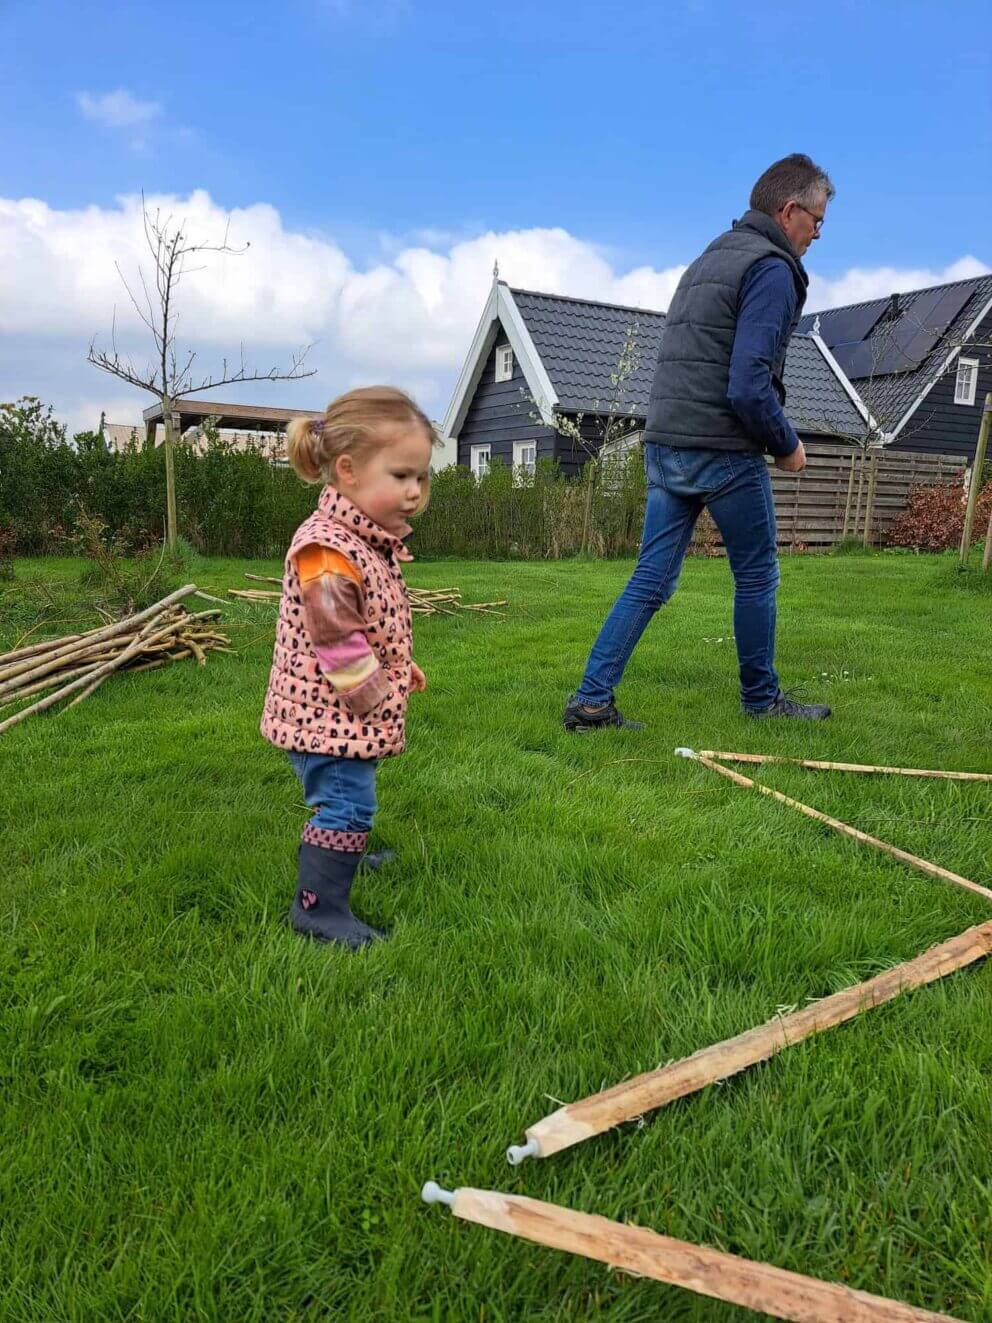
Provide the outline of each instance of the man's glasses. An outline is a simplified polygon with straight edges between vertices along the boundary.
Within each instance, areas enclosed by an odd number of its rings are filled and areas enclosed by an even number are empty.
[[[796,205],[808,215],[809,215],[814,222],[814,232],[819,235],[826,216],[818,215],[802,204],[796,202]]]

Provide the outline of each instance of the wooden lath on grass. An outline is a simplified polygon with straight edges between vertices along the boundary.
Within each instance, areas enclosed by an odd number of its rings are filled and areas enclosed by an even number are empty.
[[[515,1166],[528,1157],[544,1158],[730,1077],[814,1035],[855,1018],[859,1013],[885,1004],[910,989],[931,983],[992,954],[992,920],[974,927],[866,981],[844,989],[795,1012],[774,1018],[762,1025],[705,1048],[688,1057],[640,1075],[585,1099],[564,1106],[526,1129],[527,1144],[508,1149],[508,1160]]]
[[[421,1193],[426,1202],[446,1202],[457,1216],[503,1232],[777,1317],[808,1323],[900,1323],[950,1317],[659,1235],[643,1229],[519,1196],[469,1189],[446,1191],[430,1181]],[[845,1022],[912,989],[933,982],[992,954],[992,920],[974,927],[881,974],[682,1059],[565,1106],[526,1129],[527,1143],[509,1148],[506,1158],[515,1166],[529,1157],[546,1157],[734,1075],[811,1036]],[[702,753],[680,748],[676,753],[694,759],[743,786],[756,788],[860,841],[882,849],[914,867],[992,899],[992,891],[869,836],[718,764],[717,757],[746,762],[795,762],[816,769],[941,776],[918,769],[893,769],[782,759],[773,756]],[[956,779],[987,779],[985,774],[950,774]]]
[[[884,852],[928,876],[947,882],[992,901],[992,890],[916,855],[903,850],[829,815],[724,766],[714,758],[686,749],[679,749],[678,754],[691,758],[744,788],[751,788],[788,806],[817,822],[830,827],[840,834]],[[881,772],[890,769],[875,769]]]
[[[54,691],[0,721],[0,734],[27,718],[71,698],[64,711],[88,698],[110,675],[122,670],[150,670],[190,657],[203,667],[209,651],[230,652],[230,639],[216,628],[218,608],[190,614],[181,602],[198,591],[193,583],[173,592],[149,608],[92,630],[31,645],[0,655],[0,710],[47,690]]]
[[[639,1226],[622,1223],[523,1196],[469,1188],[446,1191],[431,1180],[421,1189],[423,1202],[447,1204],[455,1217],[514,1237],[607,1264],[611,1268],[679,1287],[700,1295],[799,1323],[930,1323],[936,1320],[953,1323],[950,1317],[879,1296],[673,1238]]]
[[[757,765],[775,764],[800,767],[813,770],[826,770],[853,773],[893,775],[916,778],[929,778],[973,782],[992,783],[992,773],[906,768],[794,758],[776,755],[701,750],[698,754],[698,758]]]
[[[646,1073],[580,1101],[563,1106],[526,1130],[527,1143],[509,1147],[506,1158],[515,1166],[529,1157],[545,1157],[735,1074],[799,1042],[895,998],[907,989],[933,982],[992,953],[992,924],[989,920],[870,980],[843,990],[809,1006],[700,1051],[688,1058]],[[854,839],[880,849],[923,872],[992,900],[992,890],[879,840],[727,768],[705,754],[681,747],[675,754],[695,760],[744,787],[757,789]],[[743,761],[763,755],[741,755]]]

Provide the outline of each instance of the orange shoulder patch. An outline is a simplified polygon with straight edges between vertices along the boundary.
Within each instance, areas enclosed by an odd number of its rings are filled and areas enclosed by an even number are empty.
[[[361,584],[361,576],[359,571],[347,557],[341,553],[318,544],[310,544],[301,549],[296,556],[297,569],[302,583],[309,583],[326,574],[344,576],[357,583]]]

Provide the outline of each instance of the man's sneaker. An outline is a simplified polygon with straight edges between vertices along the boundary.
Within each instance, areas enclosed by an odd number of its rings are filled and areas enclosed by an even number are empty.
[[[607,704],[597,707],[589,706],[579,701],[573,694],[568,701],[563,717],[564,728],[568,731],[580,731],[607,727],[640,730],[644,729],[644,723],[625,719],[617,708],[612,698]]]
[[[760,719],[774,717],[796,718],[808,720],[821,720],[831,717],[831,708],[822,704],[809,704],[800,702],[781,692],[778,697],[769,707],[759,710],[745,710],[745,715]]]

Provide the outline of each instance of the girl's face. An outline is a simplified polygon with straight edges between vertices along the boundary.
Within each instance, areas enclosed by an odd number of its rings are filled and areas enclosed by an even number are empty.
[[[370,453],[359,458],[346,453],[340,456],[336,465],[336,485],[343,494],[376,524],[398,536],[406,533],[410,516],[418,511],[423,503],[432,451],[431,441],[420,424],[412,423],[383,429],[382,443]]]

